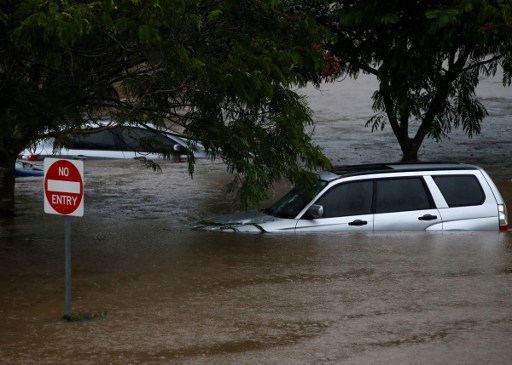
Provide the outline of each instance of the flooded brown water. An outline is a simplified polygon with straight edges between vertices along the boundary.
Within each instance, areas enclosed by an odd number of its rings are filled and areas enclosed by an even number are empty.
[[[134,161],[85,161],[85,217],[72,219],[72,304],[74,313],[109,312],[105,317],[81,322],[65,322],[60,319],[64,313],[64,225],[62,217],[43,214],[42,179],[32,178],[17,180],[17,210],[20,216],[0,223],[0,364],[413,364],[508,364],[512,355],[512,233],[405,233],[285,235],[242,235],[190,231],[187,224],[200,218],[234,210],[223,188],[229,179],[221,162],[199,161],[193,180],[188,177],[185,163],[162,162],[163,173],[153,173]],[[400,152],[389,131],[371,135],[363,126],[371,103],[366,99],[371,83],[358,87],[336,85],[322,91],[308,90],[317,121],[314,136],[335,163],[398,161]],[[445,144],[427,143],[419,155],[424,160],[452,159],[478,163],[490,172],[512,209],[510,91],[492,87],[495,80],[489,80],[480,93],[491,114],[483,126],[482,136],[469,141],[457,132]],[[287,186],[280,186],[273,193],[275,198]]]

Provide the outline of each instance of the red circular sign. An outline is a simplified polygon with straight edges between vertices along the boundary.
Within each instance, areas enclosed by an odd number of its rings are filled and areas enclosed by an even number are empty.
[[[57,160],[49,167],[45,175],[44,188],[47,201],[51,207],[59,214],[68,215],[76,211],[82,201],[83,195],[83,183],[81,174],[77,167],[71,162],[67,160]]]

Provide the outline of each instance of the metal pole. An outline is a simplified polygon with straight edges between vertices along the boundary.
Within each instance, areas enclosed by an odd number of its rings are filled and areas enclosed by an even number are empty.
[[[71,217],[67,216],[64,216],[65,234],[65,315],[70,317],[72,313],[71,308]]]

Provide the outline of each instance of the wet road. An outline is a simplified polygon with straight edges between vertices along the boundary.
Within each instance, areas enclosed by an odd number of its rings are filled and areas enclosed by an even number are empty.
[[[73,262],[72,301],[74,313],[108,311],[107,317],[81,322],[61,322],[64,309],[64,229],[62,217],[43,214],[42,182],[35,177],[17,181],[18,218],[0,223],[0,364],[412,364],[508,364],[512,355],[512,233],[402,233],[286,235],[240,235],[189,231],[187,224],[199,218],[233,210],[222,188],[229,179],[220,163],[200,162],[191,181],[185,165],[165,161],[162,174],[146,170],[135,161],[86,161],[86,216],[72,219]],[[375,162],[375,155],[398,160],[397,147],[386,131],[370,143],[367,130],[355,127],[366,112],[351,100],[352,108],[342,105],[333,106],[326,92],[321,100],[314,98],[319,122],[314,135],[332,159],[341,162]],[[449,144],[426,144],[422,159],[440,159],[452,153],[459,160],[481,163],[497,181],[510,207],[512,190],[507,112],[507,96],[488,96],[488,100],[496,105],[481,139],[467,140],[454,136]],[[332,117],[343,109],[353,121],[352,130],[346,130]],[[336,142],[326,137],[336,131],[340,137]],[[275,196],[287,187],[276,187]]]

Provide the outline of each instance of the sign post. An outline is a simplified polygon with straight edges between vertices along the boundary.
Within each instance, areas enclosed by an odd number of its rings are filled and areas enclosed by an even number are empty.
[[[70,317],[72,313],[71,306],[71,221],[70,216],[83,216],[84,210],[84,203],[83,194],[84,190],[83,177],[83,161],[79,160],[70,160],[50,158],[44,159],[44,212],[50,214],[64,215],[65,255],[65,316]]]
[[[65,316],[70,317],[72,313],[71,304],[71,219],[69,216],[65,216],[64,219],[65,241]]]

